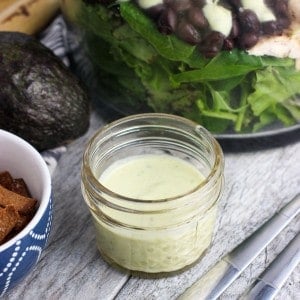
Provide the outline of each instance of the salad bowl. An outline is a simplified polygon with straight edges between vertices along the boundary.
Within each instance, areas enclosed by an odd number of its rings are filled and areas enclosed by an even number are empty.
[[[140,8],[150,1],[112,1],[64,0],[62,7],[66,19],[79,28],[79,34],[82,38],[81,43],[74,55],[77,70],[100,101],[124,114],[147,112],[157,112],[177,114],[193,120],[202,125],[218,136],[229,137],[235,136],[240,137],[267,135],[299,128],[300,114],[299,92],[300,88],[300,72],[296,67],[300,57],[299,29],[300,18],[297,14],[291,13],[295,18],[292,25],[279,34],[284,36],[289,36],[292,40],[282,52],[269,49],[262,53],[257,46],[254,50],[237,47],[227,50],[223,48],[212,55],[199,51],[200,45],[190,43],[189,39],[182,40],[178,31],[170,33],[161,28],[161,23],[151,17],[152,12]],[[161,5],[167,6],[171,3],[194,3],[193,1],[185,0],[183,1],[155,1]],[[283,43],[279,35],[270,40],[270,48]],[[188,10],[182,10],[177,16],[186,15]],[[291,45],[297,45],[293,51],[287,51]],[[262,37],[263,42],[270,37]],[[239,1],[227,1],[228,4]],[[219,1],[206,1],[213,2],[217,5]],[[280,38],[276,45],[276,38]],[[295,2],[294,6],[300,6]]]

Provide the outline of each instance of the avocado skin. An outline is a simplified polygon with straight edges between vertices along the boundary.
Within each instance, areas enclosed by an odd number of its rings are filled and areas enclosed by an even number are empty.
[[[79,80],[49,49],[44,46],[35,38],[25,34],[16,32],[0,32],[0,128],[16,134],[29,142],[40,151],[56,147],[66,143],[84,134],[89,125],[89,98],[86,90]]]

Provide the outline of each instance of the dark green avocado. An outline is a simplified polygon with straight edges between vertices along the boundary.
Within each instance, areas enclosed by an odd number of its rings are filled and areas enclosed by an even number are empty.
[[[12,32],[0,32],[0,128],[12,132],[26,140],[39,150],[49,149],[66,143],[80,136],[87,130],[89,123],[89,101],[87,92],[79,80],[49,49],[44,46],[35,38],[22,33]]]

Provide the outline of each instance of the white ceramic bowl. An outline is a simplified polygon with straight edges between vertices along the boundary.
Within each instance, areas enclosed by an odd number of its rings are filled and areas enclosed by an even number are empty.
[[[0,246],[0,298],[24,278],[32,269],[36,264],[46,244],[50,232],[52,219],[51,181],[51,177],[47,166],[41,155],[28,143],[19,137],[6,131],[0,130],[0,172],[6,170],[10,172],[14,178],[23,178],[28,186],[30,192],[34,198],[38,200],[38,208],[33,218],[23,230],[10,240]]]

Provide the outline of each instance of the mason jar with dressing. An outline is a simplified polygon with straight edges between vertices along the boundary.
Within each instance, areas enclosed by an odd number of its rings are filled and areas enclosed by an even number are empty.
[[[155,113],[135,115],[118,120],[100,129],[89,142],[85,151],[82,166],[82,193],[91,213],[95,225],[97,245],[103,258],[112,264],[131,271],[163,275],[182,270],[196,262],[210,246],[216,222],[218,202],[223,191],[223,155],[220,146],[211,134],[201,126],[184,118],[172,115]]]

